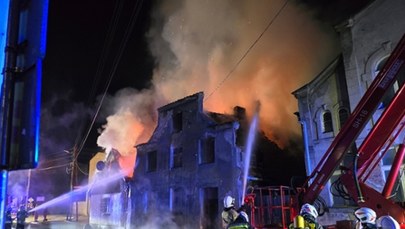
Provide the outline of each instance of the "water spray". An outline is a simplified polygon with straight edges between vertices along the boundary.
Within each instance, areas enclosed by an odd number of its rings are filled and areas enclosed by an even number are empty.
[[[65,201],[73,199],[73,197],[80,195],[88,191],[91,189],[104,186],[114,181],[116,181],[124,177],[124,175],[122,172],[118,172],[118,173],[98,179],[97,182],[94,182],[87,185],[79,188],[70,192],[64,194],[51,200],[40,205],[30,210],[29,213],[32,212],[47,208],[64,202]]]
[[[242,203],[245,198],[247,183],[248,174],[250,166],[251,155],[254,143],[255,138],[256,136],[258,123],[260,106],[260,102],[258,101],[256,105],[255,113],[254,114],[252,118],[251,124],[250,124],[248,136],[246,144],[244,161],[243,176],[243,180]]]

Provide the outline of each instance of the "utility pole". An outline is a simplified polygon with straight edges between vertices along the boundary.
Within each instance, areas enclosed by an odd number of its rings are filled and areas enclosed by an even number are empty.
[[[70,192],[73,193],[76,186],[78,182],[77,181],[77,164],[78,150],[76,146],[75,145],[71,151],[64,150],[68,153],[71,154],[71,162],[69,166],[70,182]],[[68,211],[66,216],[66,220],[71,220],[73,215],[73,205],[75,202],[76,206],[75,204],[76,222],[78,219],[78,205],[77,201],[75,201],[73,196],[71,194],[70,201]]]
[[[77,169],[78,163],[77,165],[78,149],[76,145],[75,145],[73,149],[73,154],[72,152],[73,158],[72,163],[73,163],[72,167],[71,180],[71,191],[73,192],[78,183],[77,180]],[[74,200],[75,206],[75,220],[78,221],[78,204],[77,200]]]

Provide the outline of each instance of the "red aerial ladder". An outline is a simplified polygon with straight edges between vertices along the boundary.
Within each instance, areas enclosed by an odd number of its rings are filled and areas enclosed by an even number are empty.
[[[382,193],[380,193],[366,185],[365,182],[369,175],[371,170],[382,157],[388,148],[403,129],[404,125],[405,103],[405,87],[402,81],[399,89],[389,105],[385,110],[375,125],[364,140],[358,151],[357,158],[341,178],[342,182],[351,196],[358,199],[359,205],[369,207],[376,211],[378,216],[385,215],[391,215],[401,224],[401,228],[405,228],[405,209],[388,198],[390,194],[404,156],[405,150],[403,144],[400,146],[393,163],[386,184]],[[376,77],[332,143],[306,182],[309,186],[301,193],[303,202],[313,203],[316,199],[333,173],[340,164],[348,150],[357,138],[379,105],[384,95],[398,78],[398,74],[404,65],[405,59],[405,34],[394,50],[383,68]],[[382,149],[383,153],[379,154]]]
[[[247,194],[244,201],[250,206],[251,223],[256,228],[286,228],[293,218],[299,211],[298,199],[302,203],[314,203],[333,173],[340,165],[346,154],[380,104],[383,97],[393,84],[399,78],[398,74],[405,64],[405,35],[404,35],[382,69],[371,84],[358,104],[312,173],[304,184],[307,188],[299,188],[298,198],[294,198],[292,187],[274,187],[254,188],[251,193]],[[384,188],[381,194],[366,184],[367,179],[374,168],[382,158],[397,137],[405,127],[405,87],[404,82],[400,82],[399,89],[374,126],[363,141],[352,164],[344,168],[344,172],[340,179],[353,199],[358,199],[359,206],[369,207],[376,211],[378,216],[389,215],[395,218],[400,223],[401,228],[405,228],[405,208],[389,199],[391,193],[405,155],[405,147],[402,143],[397,152]]]

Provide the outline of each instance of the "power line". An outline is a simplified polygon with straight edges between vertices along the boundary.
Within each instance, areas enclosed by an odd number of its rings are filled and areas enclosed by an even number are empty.
[[[117,69],[119,63],[123,54],[128,41],[134,27],[137,18],[139,14],[142,7],[143,1],[144,0],[141,0],[136,2],[132,12],[131,15],[130,21],[124,35],[123,41],[122,41],[118,50],[118,53],[114,60],[112,69],[111,70],[109,75],[109,79],[106,85],[104,92],[97,108],[87,132],[83,140],[79,146],[77,150],[77,152],[75,156],[74,161],[76,163],[78,157],[81,152],[94,124],[102,105],[110,85]],[[79,171],[83,173],[83,172],[79,167]]]
[[[235,65],[225,77],[217,86],[204,100],[205,101],[222,86],[222,85],[232,74],[240,64],[245,58],[248,54],[258,42],[264,34],[273,23],[280,14],[284,9],[286,6],[288,2],[288,0],[286,0],[282,6],[272,19],[269,22],[263,31],[258,37],[247,50],[242,56],[239,60]]]
[[[90,104],[91,99],[92,100],[96,93],[97,89],[97,85],[98,85],[107,60],[108,53],[109,53],[111,48],[112,42],[114,38],[121,13],[124,5],[124,1],[116,1],[115,7],[114,8],[113,15],[108,28],[107,35],[102,48],[101,55],[100,59],[99,59],[91,89],[91,90],[88,97],[87,103]],[[80,140],[81,134],[79,133],[76,138],[75,143],[77,146]],[[83,130],[83,124],[81,126]]]
[[[68,153],[66,152],[70,152],[74,149],[70,149],[66,150],[59,150],[55,152],[51,153],[47,153],[46,152],[46,157],[51,157],[55,155],[65,155]],[[41,155],[45,155],[45,154],[41,154]]]
[[[89,173],[84,171],[80,168],[80,165],[76,162],[78,161],[75,161],[75,165],[78,170],[83,174],[85,175],[89,175]]]
[[[64,160],[66,161],[70,160],[69,161],[71,160],[71,156],[67,157],[62,157],[49,160],[45,160],[40,162],[40,166],[41,165],[48,163],[54,163],[58,161]]]
[[[42,171],[58,168],[67,166],[71,163],[67,163],[65,164],[59,165],[43,168],[38,168],[34,170],[38,171]]]

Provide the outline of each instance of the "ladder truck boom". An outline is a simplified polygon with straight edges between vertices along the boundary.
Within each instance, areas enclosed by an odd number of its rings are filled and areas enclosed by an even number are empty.
[[[313,203],[316,199],[335,170],[340,164],[349,148],[354,142],[361,132],[377,108],[386,92],[398,78],[398,74],[400,70],[404,65],[405,59],[405,34],[403,36],[394,50],[383,68],[377,75],[340,131],[316,167],[306,181],[307,185],[311,179],[311,182],[303,194],[302,199],[304,202]],[[381,125],[394,127],[402,119],[404,107],[403,96],[405,93],[401,88],[397,94],[402,102],[397,102],[393,105],[397,106],[388,112],[389,119],[384,119]],[[372,148],[381,148],[385,141],[378,144]],[[362,165],[368,160],[362,159]],[[392,123],[386,125],[391,119]],[[369,147],[368,144],[363,147]]]

